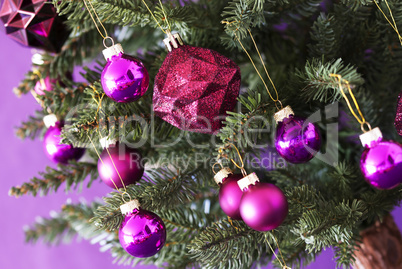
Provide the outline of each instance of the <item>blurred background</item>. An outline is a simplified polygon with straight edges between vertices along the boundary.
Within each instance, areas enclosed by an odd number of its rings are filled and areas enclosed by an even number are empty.
[[[95,181],[91,189],[83,188],[82,192],[74,191],[67,194],[63,192],[63,185],[57,194],[50,194],[45,197],[36,197],[28,196],[17,199],[8,195],[8,191],[12,186],[19,185],[35,176],[47,166],[55,166],[45,155],[42,148],[42,141],[20,140],[14,133],[14,128],[40,107],[30,94],[17,98],[11,90],[23,79],[26,72],[30,69],[32,52],[30,48],[25,48],[16,43],[0,31],[0,79],[4,95],[0,100],[1,145],[4,150],[0,161],[2,170],[0,190],[0,206],[3,216],[0,225],[0,230],[3,231],[0,249],[2,256],[0,260],[0,269],[20,269],[24,268],[37,269],[55,268],[60,269],[83,268],[97,268],[108,269],[125,267],[112,264],[113,259],[109,253],[101,253],[98,245],[91,245],[88,241],[74,239],[70,244],[62,244],[58,246],[48,246],[39,242],[35,245],[25,244],[23,227],[33,222],[37,216],[48,217],[52,210],[59,211],[62,205],[69,199],[76,201],[82,200],[91,201],[97,197],[101,197],[110,191],[110,187]],[[332,259],[333,252],[328,250],[319,256],[316,262],[306,267],[310,269],[323,268],[335,268],[335,264]],[[399,228],[402,229],[402,208],[396,208],[392,213]],[[77,81],[82,79],[76,71],[74,76]],[[153,266],[138,266],[135,268],[157,268]]]

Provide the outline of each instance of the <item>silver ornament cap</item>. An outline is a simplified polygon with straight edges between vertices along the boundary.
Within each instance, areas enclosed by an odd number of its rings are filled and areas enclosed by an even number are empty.
[[[103,50],[102,52],[104,56],[105,60],[109,60],[113,57],[111,56],[116,56],[120,54],[120,53],[124,53],[124,51],[120,43],[117,43]]]
[[[184,45],[184,43],[181,38],[179,34],[177,33],[173,34],[168,30],[166,30],[167,38],[166,37],[163,41],[166,47],[169,52],[173,50],[173,48],[178,48],[180,44],[181,45]]]
[[[230,168],[226,167],[224,167],[224,168],[220,170],[216,175],[215,173],[214,179],[217,184],[222,184],[224,178],[226,178],[231,174],[233,174],[232,170]]]
[[[108,147],[112,146],[116,145],[117,141],[118,140],[106,137],[104,137],[100,139],[99,142],[101,144],[102,148],[110,148]]]
[[[43,121],[46,127],[48,128],[52,126],[56,126],[55,125],[58,120],[56,115],[54,114],[50,114],[45,116],[44,115]]]
[[[290,106],[286,106],[286,107],[280,110],[274,114],[274,118],[277,124],[278,123],[283,121],[283,119],[290,117],[292,115],[294,115],[294,113]]]
[[[139,209],[140,205],[139,201],[136,199],[134,199],[120,206],[121,213],[124,215],[126,215],[133,212],[135,209]]]
[[[246,189],[251,185],[255,185],[259,180],[258,176],[254,173],[254,172],[250,174],[238,181],[237,183],[239,187],[242,191],[245,189]]]
[[[365,147],[371,147],[373,143],[377,142],[383,138],[383,136],[381,130],[377,127],[373,129],[360,135],[359,137],[364,148]]]

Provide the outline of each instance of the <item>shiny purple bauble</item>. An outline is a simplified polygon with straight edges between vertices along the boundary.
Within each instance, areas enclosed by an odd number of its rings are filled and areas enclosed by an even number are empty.
[[[278,152],[286,161],[297,164],[300,163],[304,163],[312,159],[319,150],[321,146],[321,140],[318,128],[312,123],[307,123],[305,119],[291,115],[291,116],[278,123],[276,133],[276,140],[275,145]]]
[[[251,185],[246,189],[244,190],[240,205],[240,213],[243,220],[250,228],[259,231],[268,231],[277,228],[285,219],[288,213],[288,202],[283,192],[279,188],[272,184],[266,183],[256,183],[256,185]]]
[[[142,258],[153,256],[164,246],[166,239],[166,228],[161,218],[157,215],[151,212],[141,209],[132,211],[132,213],[125,216],[119,231],[119,240],[124,250],[131,255],[135,257]]]
[[[390,141],[383,141],[374,142],[370,147],[366,147],[362,155],[360,163],[361,170],[367,182],[376,188],[381,189],[390,189],[395,187],[402,182],[402,146],[396,142]]]
[[[225,178],[220,186],[219,195],[219,201],[221,208],[225,214],[232,218],[238,220],[242,220],[239,209],[240,203],[243,193],[237,184],[238,180],[242,179],[244,176],[240,174],[233,174],[235,175],[230,175],[226,178]]]
[[[67,144],[60,144],[61,138],[60,136],[62,131],[63,123],[58,122],[53,126],[49,127],[49,128],[45,134],[43,144],[44,150],[49,159],[57,163],[61,163],[66,164],[70,160],[77,160],[81,158],[85,152],[85,148],[76,148],[71,145]]]
[[[115,185],[119,188],[132,184],[140,180],[144,172],[144,169],[142,161],[142,157],[139,151],[135,149],[130,148],[123,144],[117,144],[115,145],[103,150],[98,161],[98,172],[100,177],[105,184],[112,188],[116,188]],[[119,174],[122,178],[120,180]],[[123,186],[122,180],[125,184]]]
[[[54,87],[53,87],[52,83],[56,83],[56,80],[51,80],[50,77],[47,77],[42,80],[43,81],[39,80],[35,85],[34,90],[36,94],[41,95],[45,95],[45,91],[53,91]]]
[[[149,75],[147,70],[144,66],[142,62],[135,58],[121,52],[120,54],[112,56],[107,62],[101,75],[101,81],[105,94],[116,102],[125,103],[135,101],[144,95],[148,88],[149,84]]]

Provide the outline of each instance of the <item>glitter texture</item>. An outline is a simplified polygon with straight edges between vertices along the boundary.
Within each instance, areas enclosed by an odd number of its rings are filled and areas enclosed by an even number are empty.
[[[208,49],[184,45],[169,52],[158,73],[155,79],[153,102],[155,114],[172,125],[184,130],[211,134],[220,129],[222,125],[221,121],[225,119],[226,111],[233,111],[236,104],[239,93],[241,80],[240,69],[233,61],[212,50]]]
[[[69,34],[69,30],[63,25],[63,18],[57,15],[56,10],[51,1],[39,0],[5,0],[0,11],[0,20],[4,23],[6,34],[17,42],[26,46],[44,49],[50,52],[59,52]]]
[[[399,135],[402,136],[402,92],[401,92],[398,97],[397,111],[396,114],[395,123],[395,127]]]

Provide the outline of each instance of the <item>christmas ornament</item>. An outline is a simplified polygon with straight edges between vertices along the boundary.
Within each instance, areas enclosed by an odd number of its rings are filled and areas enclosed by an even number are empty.
[[[306,122],[306,119],[299,117],[295,117],[293,112],[289,105],[276,113],[274,117],[277,123],[276,138],[275,145],[278,152],[283,158],[289,162],[297,164],[300,163],[304,163],[312,159],[319,150],[321,145],[321,140],[318,128],[312,123]]]
[[[390,141],[384,141],[380,129],[377,127],[361,135],[360,134],[360,139],[365,149],[362,154],[360,162],[360,168],[367,182],[376,188],[381,189],[391,189],[402,183],[402,146],[396,142]]]
[[[58,122],[51,126],[50,126],[45,134],[43,142],[44,150],[49,159],[57,163],[61,163],[65,164],[72,160],[76,160],[80,159],[83,155],[86,149],[80,148],[76,148],[71,145],[67,144],[60,144],[61,139],[60,134],[61,136],[62,127],[64,126],[63,122]]]
[[[109,148],[105,148],[100,155],[98,162],[98,169],[99,175],[103,182],[107,185],[112,188],[121,188],[126,185],[133,184],[140,180],[144,172],[144,168],[142,162],[142,157],[140,153],[137,149],[129,148],[125,144],[119,143],[114,146],[110,146]]]
[[[241,220],[241,217],[239,209],[240,201],[243,193],[236,182],[244,177],[240,174],[235,174],[233,175],[232,171],[228,168],[222,168],[214,177],[214,179],[217,184],[220,185],[219,196],[219,201],[221,208],[225,213],[227,215],[232,218],[237,220]]]
[[[54,89],[53,84],[56,83],[56,80],[51,80],[49,76],[45,77],[47,78],[41,79],[35,84],[34,90],[36,94],[41,95],[45,95],[45,91],[53,91]]]
[[[6,34],[11,38],[23,45],[36,48],[43,49],[50,52],[59,52],[64,43],[67,39],[70,31],[63,24],[64,18],[57,15],[56,10],[51,1],[41,0],[4,0],[3,4],[0,10],[0,20],[4,23]]]
[[[402,136],[402,92],[401,92],[398,97],[398,101],[396,114],[395,123],[394,122],[397,131],[400,136]]]
[[[167,30],[168,39],[167,37],[164,42],[169,52],[155,78],[153,101],[154,111],[156,115],[172,125],[180,129],[196,132],[213,134],[222,127],[222,122],[225,118],[227,111],[233,111],[239,94],[241,78],[239,68],[233,61],[222,55],[214,51],[209,49],[185,45],[178,34],[173,35]]]
[[[124,250],[131,255],[135,257],[142,258],[153,256],[161,250],[165,243],[166,239],[166,228],[161,218],[157,215],[151,212],[141,209],[137,200],[133,200],[120,207],[123,215],[125,215],[119,231],[119,240]]]
[[[258,178],[255,173],[252,173],[238,181],[238,185],[243,192],[243,195],[240,202],[240,213],[243,220],[250,228],[259,231],[268,231],[277,228],[285,219],[288,213],[288,203],[286,198],[282,191],[279,188],[272,184],[266,183],[260,183]]]
[[[137,100],[144,95],[148,88],[149,84],[149,77],[148,72],[141,61],[129,55],[125,54],[120,44],[116,44],[102,51],[107,62],[101,75],[101,81],[105,94],[110,98],[117,102],[124,103],[132,102]]]

